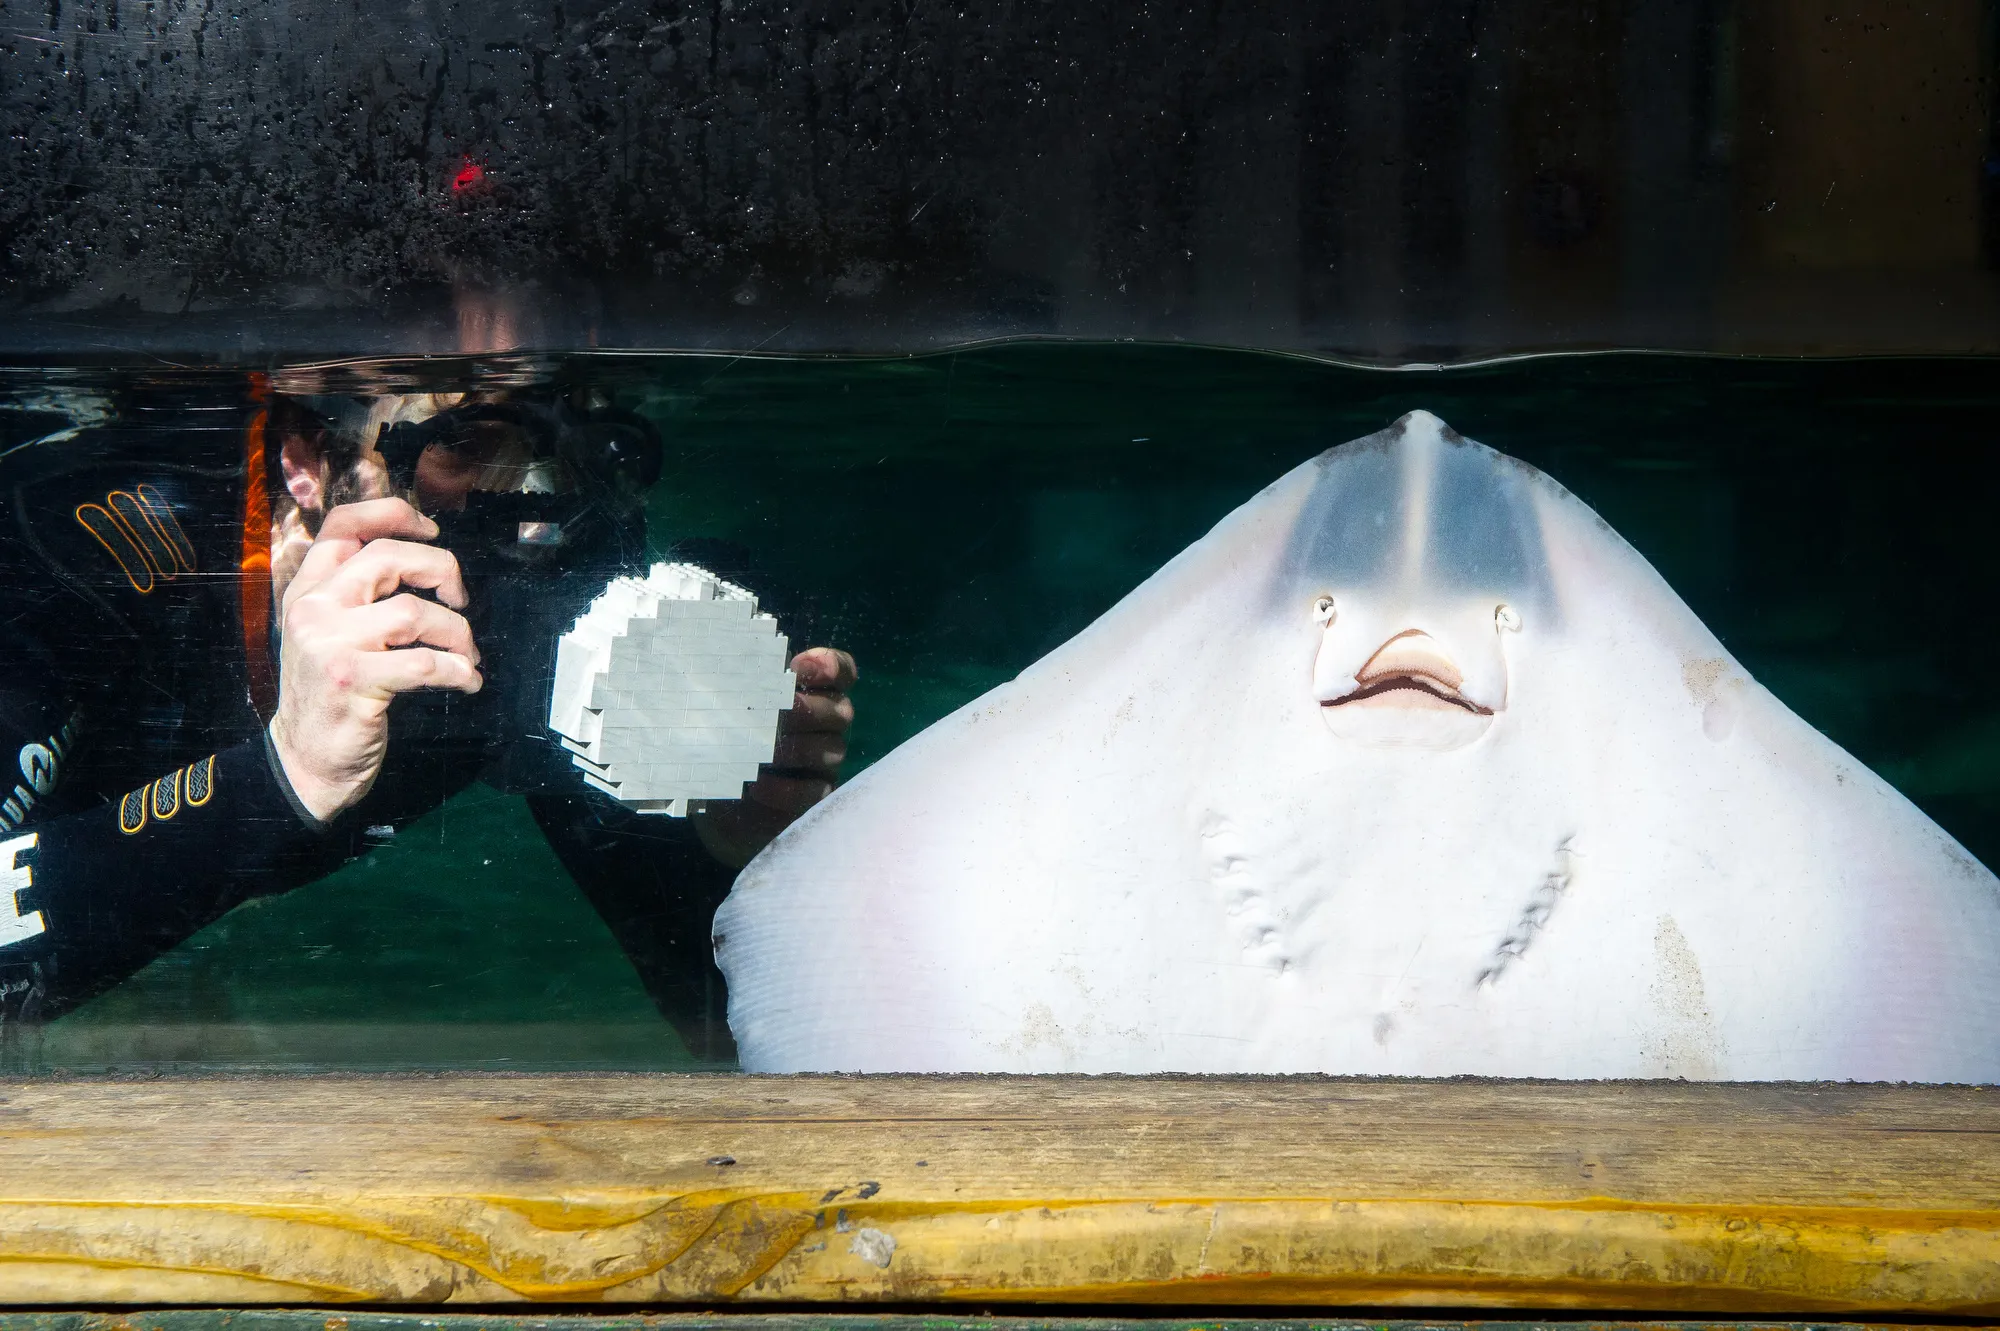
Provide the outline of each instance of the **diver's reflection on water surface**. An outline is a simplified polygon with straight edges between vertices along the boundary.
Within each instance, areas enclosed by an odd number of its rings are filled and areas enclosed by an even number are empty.
[[[15,536],[1,543],[0,745],[19,756],[20,781],[0,806],[11,873],[0,896],[0,1023],[16,1036],[109,987],[237,905],[321,878],[478,779],[525,795],[535,821],[698,1059],[728,1059],[708,924],[736,869],[832,787],[844,755],[856,667],[847,653],[819,646],[784,660],[782,638],[735,585],[693,569],[667,589],[648,571],[644,492],[659,476],[659,443],[652,424],[595,393],[561,388],[353,397],[139,386],[120,402],[10,450],[1,462]],[[560,640],[617,588],[634,586],[648,612],[727,624],[762,653],[755,714],[736,718],[726,754],[706,729],[655,717],[636,742],[662,744],[673,770],[593,765],[610,736],[568,746],[547,725]],[[597,668],[649,668],[656,696],[705,689],[716,670],[743,670],[747,656],[682,661],[657,634],[654,654],[631,663],[600,650]],[[647,781],[679,799],[622,799]]]

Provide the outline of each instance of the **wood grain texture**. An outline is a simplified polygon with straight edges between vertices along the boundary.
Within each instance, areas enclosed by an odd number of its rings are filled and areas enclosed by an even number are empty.
[[[2000,1091],[1958,1088],[1346,1081],[1333,1079],[787,1078],[687,1077],[22,1081],[0,1085],[0,1302],[16,1304],[793,1300],[1407,1305],[1731,1312],[2000,1313]]]

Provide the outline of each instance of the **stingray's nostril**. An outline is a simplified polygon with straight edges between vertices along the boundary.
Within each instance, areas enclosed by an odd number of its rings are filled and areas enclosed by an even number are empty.
[[[1329,625],[1335,617],[1336,604],[1334,598],[1330,596],[1323,595],[1314,602],[1313,611],[1313,617],[1316,622],[1323,626]]]

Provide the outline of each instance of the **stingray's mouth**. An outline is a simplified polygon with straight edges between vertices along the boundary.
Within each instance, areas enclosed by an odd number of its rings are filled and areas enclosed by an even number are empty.
[[[1359,688],[1343,697],[1322,703],[1325,708],[1373,704],[1392,706],[1459,709],[1475,715],[1490,716],[1492,712],[1444,689],[1428,678],[1412,675],[1393,677]]]
[[[1322,708],[1374,707],[1431,710],[1459,710],[1476,716],[1491,717],[1491,710],[1468,700],[1459,692],[1463,682],[1462,673],[1429,635],[1417,630],[1408,630],[1387,641],[1355,675],[1355,688],[1337,698],[1322,700]]]

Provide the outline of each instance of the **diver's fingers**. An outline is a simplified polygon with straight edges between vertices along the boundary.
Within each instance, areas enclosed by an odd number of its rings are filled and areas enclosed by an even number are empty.
[[[847,746],[844,736],[838,732],[817,731],[781,735],[776,744],[771,766],[803,774],[823,772],[829,775],[835,775],[846,757]]]
[[[469,623],[463,616],[442,605],[407,592],[345,611],[342,628],[352,645],[374,650],[424,645],[464,657],[477,666],[480,658]]]
[[[844,651],[827,647],[814,647],[801,652],[792,659],[790,666],[797,679],[797,686],[800,691],[845,692],[858,681],[858,669],[852,656]]]
[[[782,775],[767,769],[746,789],[745,799],[767,808],[794,815],[802,813],[824,798],[832,790],[832,783],[824,778]]]
[[[471,661],[464,656],[423,646],[414,646],[377,652],[357,653],[354,664],[355,682],[362,689],[379,697],[426,688],[451,689],[466,693],[477,693],[483,686],[483,677]]]
[[[339,506],[329,511],[322,523],[317,540],[347,540],[362,544],[384,537],[409,537],[428,540],[438,535],[437,525],[404,498],[391,497],[360,501]]]
[[[793,708],[780,715],[779,734],[826,733],[843,733],[852,725],[854,710],[852,702],[841,693],[801,692],[796,693]]]
[[[448,550],[384,537],[370,542],[325,580],[322,590],[349,605],[366,604],[388,596],[405,586],[437,590],[440,599],[454,608],[462,608],[468,600],[458,561]]]
[[[438,526],[407,501],[399,498],[383,498],[342,505],[328,512],[311,547],[293,580],[293,585],[306,590],[332,574],[334,570],[374,539],[402,537],[426,542],[438,536]]]

